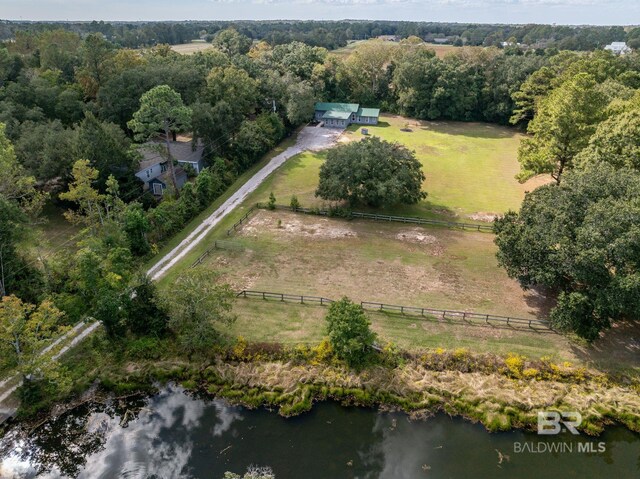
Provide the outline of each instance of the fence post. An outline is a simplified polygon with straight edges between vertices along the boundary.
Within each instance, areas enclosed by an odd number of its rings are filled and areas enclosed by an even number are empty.
[[[281,294],[281,301],[284,302],[284,294]]]
[[[380,303],[380,311],[384,310],[383,309],[383,305],[384,304]]]
[[[466,312],[463,312],[463,321],[466,320]]]
[[[531,328],[531,320],[529,320],[529,328]]]
[[[421,316],[424,316],[424,308],[422,308],[421,312]]]
[[[488,324],[489,317],[487,313],[486,318],[486,324]]]
[[[507,325],[509,325],[509,321],[510,319],[508,316],[506,320]]]
[[[302,296],[300,296],[301,304],[304,304],[304,296],[300,295]]]
[[[263,300],[266,300],[265,292],[262,293]]]
[[[404,314],[404,306],[401,306],[401,314]]]

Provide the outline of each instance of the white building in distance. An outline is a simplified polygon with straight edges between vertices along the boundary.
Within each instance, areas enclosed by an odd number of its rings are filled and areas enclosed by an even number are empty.
[[[626,42],[614,42],[609,45],[605,46],[604,49],[613,53],[617,55],[623,55],[629,53],[631,53],[632,49],[631,48],[627,46]]]

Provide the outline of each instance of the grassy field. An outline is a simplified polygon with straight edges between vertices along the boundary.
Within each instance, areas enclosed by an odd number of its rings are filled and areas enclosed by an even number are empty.
[[[451,350],[459,348],[466,348],[476,353],[493,353],[500,354],[515,353],[534,358],[549,356],[558,361],[578,361],[578,356],[572,352],[567,340],[562,336],[553,333],[518,331],[507,328],[457,324],[451,324],[437,320],[432,320],[415,317],[369,312],[367,314],[372,323],[372,329],[378,334],[380,343],[390,341],[402,348],[414,350],[438,347]],[[241,298],[237,301],[234,309],[237,316],[237,321],[223,331],[233,337],[241,336],[250,341],[278,342],[289,346],[302,343],[317,344],[326,335],[324,318],[328,308],[317,305],[303,305]]]
[[[173,45],[170,48],[174,51],[181,54],[185,54],[189,55],[198,52],[206,50],[212,47],[210,43],[203,41],[194,41],[190,43]]]
[[[280,203],[288,204],[291,193],[297,194],[303,205],[320,204],[313,196],[323,155],[307,152],[292,158],[273,174],[159,282],[161,288],[171,287],[176,276],[186,269],[219,238],[241,243],[244,251],[214,250],[201,267],[219,270],[235,289],[250,289],[324,296],[333,299],[346,295],[356,300],[369,300],[412,306],[456,309],[533,318],[544,317],[550,306],[549,301],[533,292],[525,292],[497,266],[492,234],[463,232],[440,228],[341,220],[279,212],[261,211],[229,238],[225,232],[258,201],[265,201],[272,190]],[[520,185],[512,178],[518,168],[515,153],[519,135],[509,129],[488,125],[438,122],[413,124],[411,133],[399,132],[406,119],[385,117],[385,123],[373,131],[390,139],[400,139],[418,152],[420,159],[433,167],[426,183],[432,198],[441,197],[439,203],[460,216],[476,211],[474,198],[489,205],[485,211],[500,212],[517,207],[526,189],[534,189],[535,183]],[[455,324],[374,313],[367,313],[381,338],[411,349],[433,347],[465,347],[474,352],[515,352],[531,357],[547,356],[610,369],[638,369],[635,349],[627,344],[628,328],[638,328],[635,324],[617,327],[592,347],[554,334]],[[225,332],[232,336],[243,336],[252,341],[277,341],[289,344],[317,342],[322,336],[326,308],[239,299],[235,305],[238,321]],[[426,202],[405,213],[427,216],[447,216]],[[462,182],[452,191],[435,187],[445,183],[434,171]],[[345,142],[362,136],[354,128],[344,133]],[[459,171],[445,164],[449,161],[457,162]],[[186,230],[172,245],[186,235]]]
[[[344,295],[358,301],[370,301],[410,306],[463,310],[534,319],[545,316],[548,304],[542,297],[532,292],[525,292],[498,267],[495,257],[496,248],[491,234],[455,231],[441,228],[426,228],[396,224],[326,218],[280,211],[272,212],[263,210],[252,216],[231,239],[245,247],[242,251],[216,250],[202,266],[222,272],[224,280],[238,290],[249,289],[321,296],[336,300]]]
[[[378,136],[386,140],[400,143],[415,151],[417,158],[422,162],[426,178],[423,188],[429,195],[427,199],[416,205],[394,207],[382,211],[387,213],[463,221],[490,221],[494,216],[519,207],[525,192],[533,189],[549,179],[544,177],[535,178],[522,185],[514,177],[519,170],[517,151],[522,135],[512,129],[488,124],[451,122],[421,122],[396,116],[383,115],[379,126],[369,126],[369,134]],[[293,158],[273,176],[269,183],[269,188],[258,200],[265,201],[270,191],[274,192],[280,203],[287,202],[292,194],[296,194],[303,206],[319,206],[323,203],[313,195],[317,186],[319,170],[326,153],[311,153],[307,152]],[[352,125],[345,132],[341,141],[354,141],[363,138],[358,125]],[[401,131],[408,125],[411,131]]]
[[[344,47],[330,51],[333,54],[342,58],[346,58],[356,51],[361,46],[369,42],[379,42],[385,45],[396,48],[411,48],[416,46],[410,45],[401,45],[400,43],[387,41],[383,41],[375,39],[368,40],[358,40],[350,43]],[[430,44],[425,44],[427,48],[434,50],[437,57],[442,58],[448,54],[460,48],[452,45]],[[472,49],[476,47],[468,47]]]

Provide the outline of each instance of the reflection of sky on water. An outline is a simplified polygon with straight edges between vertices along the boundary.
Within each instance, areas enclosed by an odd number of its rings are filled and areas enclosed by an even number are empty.
[[[440,439],[443,433],[443,425],[435,422],[429,422],[427,427],[414,427],[418,423],[414,422],[412,427],[408,417],[403,414],[378,414],[372,430],[372,435],[379,439],[365,452],[360,452],[360,457],[364,465],[377,472],[365,474],[362,479],[404,479],[415,478],[419,471],[424,471],[425,477],[429,474],[430,467],[429,463],[430,451],[442,448]]]
[[[196,430],[202,427],[201,420],[207,406],[215,410],[215,422],[209,433],[219,437],[230,429],[235,420],[243,420],[238,408],[231,408],[218,400],[208,404],[194,399],[175,387],[168,387],[150,399],[137,416],[130,419],[126,427],[121,427],[122,416],[98,412],[92,413],[82,427],[87,433],[99,433],[105,440],[100,450],[88,456],[77,477],[83,479],[127,477],[131,479],[152,477],[163,478],[191,478],[187,467],[194,445],[191,437]],[[12,455],[4,458],[0,464],[0,478],[25,478],[34,477],[36,473],[33,463],[28,459],[20,459],[20,444],[16,444]],[[48,479],[65,477],[54,464],[52,470],[37,476]],[[68,444],[69,448],[73,449],[73,444]]]

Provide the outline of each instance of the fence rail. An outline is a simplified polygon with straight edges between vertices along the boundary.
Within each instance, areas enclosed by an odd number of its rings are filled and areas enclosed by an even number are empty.
[[[503,324],[514,327],[525,327],[536,330],[542,328],[553,331],[548,321],[472,312],[394,305],[376,302],[365,302],[360,303],[364,309],[392,313],[399,313],[403,315],[419,315],[423,317],[431,316],[452,321],[457,320],[478,323],[483,323],[487,325]],[[334,300],[322,297],[260,291],[244,290],[237,293],[236,297],[257,298],[265,300],[277,300],[282,302],[311,303],[317,303],[321,305],[330,305]]]
[[[370,213],[358,212],[353,211],[348,213],[347,218],[358,219],[367,219],[377,221],[399,222],[407,224],[419,224],[441,226],[454,229],[459,229],[493,233],[493,226],[489,225],[445,221],[428,219],[416,217],[395,216]],[[275,205],[276,209],[291,211],[322,216],[333,216],[332,211],[323,209],[302,207],[294,208],[284,205]],[[336,213],[335,216],[341,216]]]
[[[329,304],[335,301],[322,297],[281,293],[268,292],[258,291],[244,290],[237,293],[236,296],[247,298],[251,297],[256,298],[260,298],[264,300],[277,300],[283,302],[294,302],[302,304],[309,303],[318,303],[321,305]]]
[[[504,323],[507,325],[525,325],[532,329],[534,325],[543,327],[547,329],[551,329],[547,321],[479,313],[453,310],[445,310],[437,309],[395,305],[373,302],[361,302],[362,307],[366,309],[387,312],[405,314],[418,314],[422,316],[428,315],[438,317],[447,320],[480,321],[486,324],[499,323]]]
[[[210,255],[212,251],[216,249],[239,250],[243,250],[244,246],[241,244],[236,242],[225,240],[215,240],[212,246],[205,251],[191,266],[191,268],[194,268],[202,263],[206,257]]]
[[[242,217],[233,226],[227,230],[227,236],[230,236],[233,231],[234,233],[237,229],[239,227],[244,223],[256,208],[256,206],[252,206]]]

